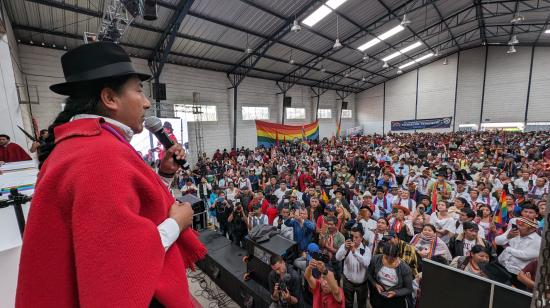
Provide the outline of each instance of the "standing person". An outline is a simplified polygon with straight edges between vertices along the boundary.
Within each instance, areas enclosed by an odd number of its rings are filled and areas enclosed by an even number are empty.
[[[235,210],[230,213],[227,220],[229,224],[230,236],[233,243],[241,247],[244,247],[244,237],[248,234],[247,223],[247,218],[244,212],[243,205],[238,201],[235,205]]]
[[[270,259],[270,263],[272,271],[269,273],[268,280],[268,286],[272,301],[269,308],[296,308],[303,307],[303,304],[301,292],[301,278],[292,266],[287,265],[281,256],[276,255],[272,255]]]
[[[21,254],[16,302],[16,307],[194,307],[186,278],[186,269],[206,254],[206,249],[191,228],[193,213],[190,203],[176,203],[166,186],[179,168],[173,157],[184,159],[184,151],[180,144],[166,150],[166,155],[160,163],[159,175],[155,174],[129,144],[132,134],[142,132],[144,115],[150,104],[143,92],[141,81],[151,77],[134,71],[129,57],[121,47],[111,42],[99,42],[80,46],[63,55],[61,61],[67,82],[51,86],[54,92],[68,96],[65,107],[50,127],[47,142],[39,150],[40,171],[24,236]],[[64,191],[60,195],[51,191]]]
[[[410,267],[406,263],[399,259],[399,250],[397,246],[386,241],[383,248],[383,254],[379,255],[374,255],[371,261],[367,275],[369,281],[370,295],[371,293],[370,301],[373,308],[402,308],[413,307],[412,302],[412,295],[413,289],[412,285],[413,277]]]
[[[329,271],[324,263],[318,260],[312,259],[306,268],[304,277],[313,293],[313,303],[312,308],[345,308],[345,299],[343,290],[338,286],[338,282],[335,278],[334,272],[331,270]],[[316,277],[313,273],[315,271],[321,274]]]
[[[371,252],[369,248],[363,245],[362,241],[364,233],[361,225],[356,226],[351,229],[352,238],[347,240],[344,245],[340,246],[336,254],[336,260],[343,262],[343,284],[346,306],[346,308],[350,308],[354,307],[354,297],[357,296],[357,308],[366,308],[367,296],[368,292],[366,274],[371,258]]]
[[[46,143],[46,141],[49,135],[49,133],[47,129],[44,129],[40,130],[40,135],[36,141],[34,141],[30,149],[29,149],[31,153],[35,153],[38,149],[39,146]]]
[[[7,135],[3,134],[0,134],[0,164],[3,163],[15,162],[22,161],[31,160],[31,158],[25,151],[22,147],[17,144],[10,142],[11,138]]]

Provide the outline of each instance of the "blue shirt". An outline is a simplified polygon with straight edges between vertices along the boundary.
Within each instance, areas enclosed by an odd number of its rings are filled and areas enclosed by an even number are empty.
[[[294,235],[294,239],[297,243],[300,251],[305,251],[310,242],[311,244],[313,234],[315,230],[315,224],[309,220],[305,220],[302,226],[300,224],[297,220],[293,219],[289,219],[284,222],[285,225],[293,228]]]

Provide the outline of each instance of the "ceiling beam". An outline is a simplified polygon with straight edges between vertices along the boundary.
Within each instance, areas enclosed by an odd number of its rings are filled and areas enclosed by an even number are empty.
[[[332,60],[328,57],[336,52],[332,47],[327,49],[318,56],[314,57],[305,64],[309,64],[314,63],[315,66],[326,59]],[[342,44],[348,45],[354,43],[365,36],[361,35],[363,31],[359,30],[354,33],[347,38],[342,40]],[[385,14],[365,27],[363,28],[369,29],[373,26],[375,28],[370,30],[373,31],[378,28],[377,24],[384,21],[392,16],[392,14]],[[391,11],[393,13],[395,13],[402,9],[407,7],[411,3],[413,4],[417,2],[417,0],[407,0]],[[303,67],[299,66],[278,81],[282,81],[296,75],[299,70],[303,69]],[[429,4],[423,4],[418,7],[412,10],[413,11],[428,5]],[[300,75],[305,76],[306,73]],[[365,71],[369,74],[371,72]]]
[[[171,50],[177,34],[183,20],[189,11],[195,0],[180,0],[177,9],[173,15],[168,28],[165,29],[160,39],[157,43],[153,53],[149,61],[149,66],[152,72],[156,82],[158,82],[159,77],[161,74],[165,63]]]
[[[476,8],[476,17],[478,21],[478,26],[480,30],[480,37],[482,41],[482,44],[486,44],[487,40],[486,34],[485,23],[483,15],[482,4],[482,0],[474,0],[474,4]]]
[[[52,30],[47,30],[30,26],[21,25],[13,23],[11,27],[15,30],[20,30],[45,34],[55,36],[78,40],[82,40],[82,37],[80,35]],[[222,64],[230,66],[234,65],[234,63],[213,59],[204,58],[183,53],[171,51],[170,54],[172,55],[186,57],[192,59],[199,60],[203,60],[214,63]],[[144,50],[147,51],[152,51],[155,49],[150,47],[140,45],[121,42],[119,44],[126,47]],[[285,74],[284,73],[257,68],[254,68],[255,71],[267,73],[281,76]],[[313,79],[303,79],[312,82],[317,82],[317,80]],[[310,84],[302,84],[308,86]],[[63,49],[61,48],[54,48],[57,49]]]

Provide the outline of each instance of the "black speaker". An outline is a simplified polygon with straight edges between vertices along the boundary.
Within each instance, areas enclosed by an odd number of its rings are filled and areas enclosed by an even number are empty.
[[[279,235],[275,235],[265,242],[259,243],[246,238],[245,243],[245,248],[249,256],[249,260],[246,265],[248,274],[250,272],[250,278],[257,282],[268,290],[268,277],[271,270],[270,261],[271,255],[278,255],[283,257],[286,261],[290,261],[296,257],[298,251],[296,242],[290,240]]]
[[[143,10],[143,19],[145,20],[152,21],[157,19],[157,0],[146,0],[144,1]]]
[[[342,103],[342,107],[343,111],[345,108],[346,110],[348,106],[348,102],[343,101]]]
[[[285,96],[283,99],[283,106],[284,108],[288,108],[291,107],[292,98],[290,97]]]
[[[157,100],[166,100],[166,84],[164,83],[153,83],[153,99]]]

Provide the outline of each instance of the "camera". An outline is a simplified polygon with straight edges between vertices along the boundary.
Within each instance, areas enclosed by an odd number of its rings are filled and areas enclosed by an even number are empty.
[[[312,258],[317,261],[320,261],[324,263],[328,263],[330,260],[329,255],[319,252],[313,252],[312,254]]]
[[[345,236],[345,240],[347,241],[350,240],[348,241],[353,241],[353,237],[351,233],[352,232],[347,232]]]
[[[381,242],[386,242],[390,241],[393,237],[389,235],[384,235],[381,240]]]
[[[425,208],[420,207],[419,209],[418,207],[418,211],[421,215],[425,213]]]

